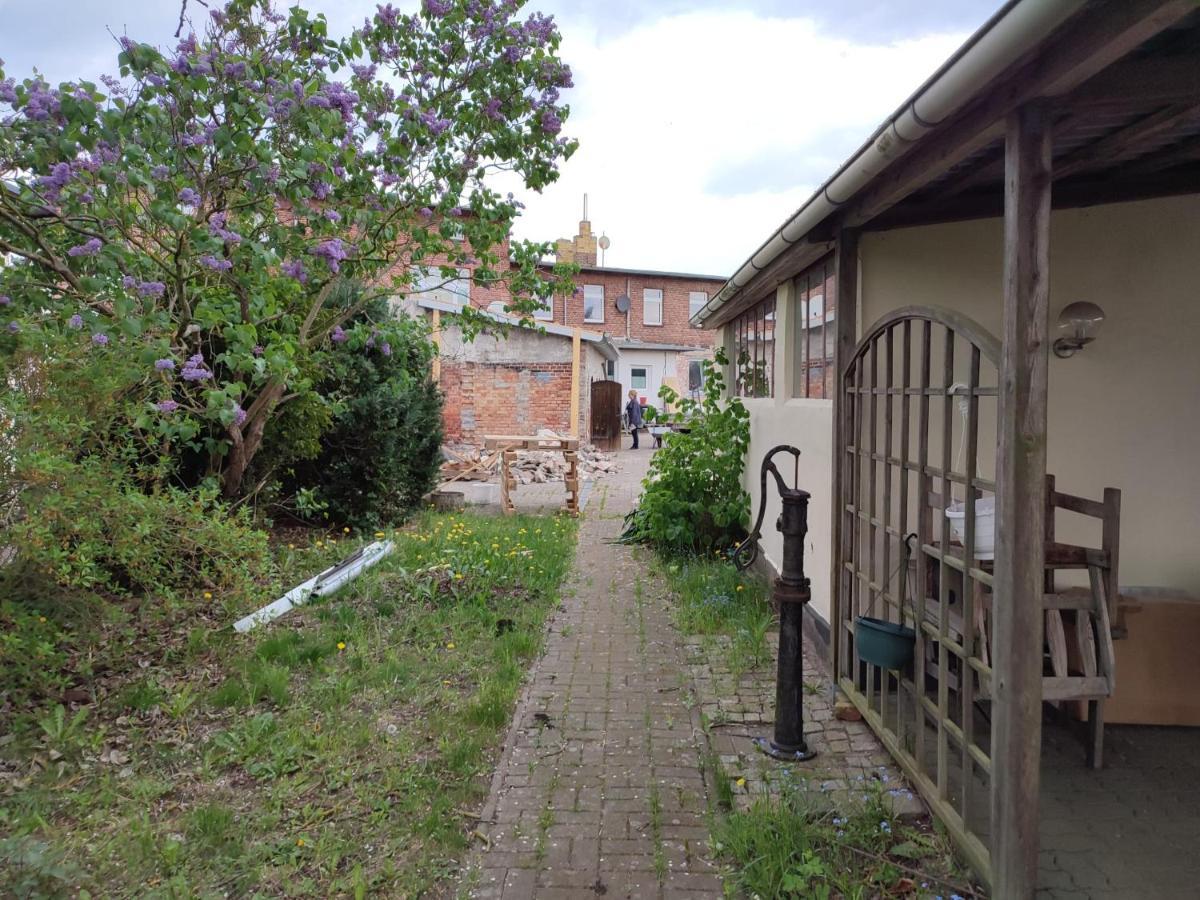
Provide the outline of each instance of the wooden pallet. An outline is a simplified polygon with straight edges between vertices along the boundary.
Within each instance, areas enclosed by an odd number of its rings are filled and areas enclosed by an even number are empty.
[[[578,470],[578,438],[545,438],[532,436],[485,435],[485,448],[499,452],[501,468],[500,479],[501,507],[505,515],[516,512],[511,493],[518,483],[511,470],[512,463],[516,462],[519,451],[561,452],[567,465],[564,480],[566,495],[564,509],[570,516],[579,516],[580,481]]]

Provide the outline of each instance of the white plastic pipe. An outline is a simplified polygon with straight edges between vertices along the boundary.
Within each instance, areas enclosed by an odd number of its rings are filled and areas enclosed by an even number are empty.
[[[328,596],[391,553],[395,549],[392,541],[376,541],[297,586],[275,601],[236,622],[233,629],[243,634],[258,625],[274,620],[297,606],[303,605],[315,596]]]
[[[770,236],[692,319],[697,322],[726,304],[761,271],[859,191],[909,147],[966,104],[994,78],[1084,5],[1085,0],[1019,0],[989,23],[891,116],[869,141],[828,180],[794,215]]]

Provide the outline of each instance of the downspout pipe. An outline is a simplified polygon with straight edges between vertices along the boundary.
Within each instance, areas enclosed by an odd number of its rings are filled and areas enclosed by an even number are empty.
[[[804,239],[806,235],[924,137],[970,101],[997,76],[1085,5],[1087,0],[1011,0],[990,19],[874,133],[870,139],[821,186],[803,206],[765,241],[691,320],[697,326],[731,300],[756,276],[791,246]]]

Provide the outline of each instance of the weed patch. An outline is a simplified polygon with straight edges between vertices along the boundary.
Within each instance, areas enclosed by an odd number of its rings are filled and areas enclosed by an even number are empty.
[[[13,737],[0,750],[0,834],[0,883],[29,886],[31,895],[159,896],[268,895],[311,896],[416,896],[445,889],[476,825],[468,813],[482,802],[503,730],[573,555],[575,524],[560,518],[427,516],[396,535],[397,552],[335,596],[314,602],[243,636],[228,626],[251,605],[211,606],[209,617],[153,632],[159,642],[126,644],[123,669],[115,648],[104,648],[105,674],[94,679],[86,702],[50,703],[8,723]],[[354,537],[323,537],[277,550],[293,584],[358,546]]]

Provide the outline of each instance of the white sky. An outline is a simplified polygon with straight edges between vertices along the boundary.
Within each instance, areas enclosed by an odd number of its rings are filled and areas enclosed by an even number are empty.
[[[717,0],[544,0],[526,7],[555,14],[564,37],[560,55],[574,68],[576,88],[563,94],[573,109],[563,133],[580,139],[580,151],[563,167],[561,180],[540,195],[516,192],[528,204],[515,235],[547,241],[575,234],[584,192],[589,193],[592,228],[611,237],[607,265],[729,275],[992,11],[998,0],[762,0],[728,4]],[[36,65],[53,81],[90,77],[115,69],[116,47],[111,33],[172,45],[179,0],[0,0],[0,55],[10,76],[23,77]],[[310,9],[327,13],[333,34],[344,33],[375,11],[375,0],[302,0]]]

